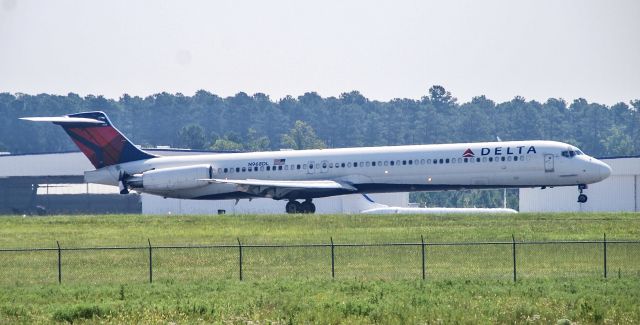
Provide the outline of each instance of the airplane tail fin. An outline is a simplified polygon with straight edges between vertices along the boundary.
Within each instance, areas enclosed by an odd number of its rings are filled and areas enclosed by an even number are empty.
[[[20,119],[24,120],[42,122],[51,122],[61,126],[71,138],[77,146],[91,162],[96,169],[121,163],[152,158],[157,157],[138,148],[119,131],[114,127],[105,113],[98,111],[92,112],[85,112],[57,117],[25,117]]]

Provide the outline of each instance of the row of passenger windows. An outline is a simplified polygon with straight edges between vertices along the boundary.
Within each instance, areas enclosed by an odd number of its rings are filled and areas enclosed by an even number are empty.
[[[419,165],[442,164],[482,163],[521,161],[525,160],[525,156],[502,156],[500,157],[492,157],[450,158],[428,159],[403,160],[389,161],[345,162],[338,163],[326,162],[311,164],[297,164],[273,166],[247,167],[223,168],[218,168],[218,173],[230,173],[268,171],[299,170],[316,169],[320,168],[324,169],[331,168],[344,168],[367,167]]]

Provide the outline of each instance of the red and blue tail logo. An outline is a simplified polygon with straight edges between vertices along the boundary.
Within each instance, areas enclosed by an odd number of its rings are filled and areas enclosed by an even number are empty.
[[[68,115],[70,122],[63,122],[54,121],[55,124],[61,125],[77,146],[87,157],[96,168],[100,168],[121,163],[152,158],[156,156],[147,153],[141,150],[134,145],[112,125],[105,113],[101,112],[87,112]]]
[[[21,119],[30,121],[43,122],[50,122],[62,126],[67,133],[78,147],[87,157],[96,169],[117,164],[157,157],[138,148],[134,145],[112,125],[105,113],[101,112],[85,112],[58,117],[26,117]]]

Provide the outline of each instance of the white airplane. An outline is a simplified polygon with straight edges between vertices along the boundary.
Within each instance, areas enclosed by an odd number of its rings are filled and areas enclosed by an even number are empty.
[[[24,120],[53,123],[61,126],[97,169],[85,172],[85,182],[119,186],[122,194],[127,194],[130,190],[174,198],[203,200],[268,198],[287,200],[286,213],[314,213],[316,208],[311,199],[353,193],[363,193],[508,188],[568,186],[579,186],[578,202],[587,202],[587,196],[582,192],[591,183],[599,182],[610,175],[611,169],[608,165],[584,153],[572,145],[553,141],[522,141],[371,147],[262,152],[160,157],[141,150],[117,130],[103,112],[85,112],[58,117],[25,117]]]
[[[436,207],[427,207],[423,208],[419,207],[398,207],[390,206],[378,203],[365,194],[362,194],[362,198],[358,201],[360,213],[365,214],[517,214],[517,210],[506,208],[458,208]]]

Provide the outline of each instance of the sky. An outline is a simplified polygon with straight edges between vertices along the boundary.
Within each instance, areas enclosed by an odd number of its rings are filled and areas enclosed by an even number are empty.
[[[542,101],[552,97],[571,101],[578,98],[609,105],[640,98],[640,1],[634,0],[482,0],[426,1],[398,0],[390,1],[328,0],[216,1],[56,0],[0,0],[0,92],[99,95],[117,99],[123,94],[145,96],[161,92],[192,94],[201,89],[226,97],[241,92],[266,94],[274,101],[288,95],[296,97],[312,90],[326,97],[357,90],[370,99],[386,101],[395,98],[421,99],[432,85],[442,85],[463,103],[481,94],[498,102],[510,100],[516,96]]]

